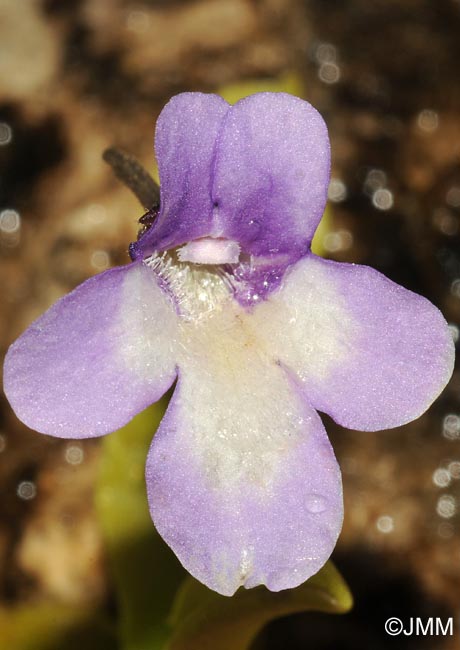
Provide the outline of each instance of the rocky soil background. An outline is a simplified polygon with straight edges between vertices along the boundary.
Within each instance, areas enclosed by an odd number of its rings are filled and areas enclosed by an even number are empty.
[[[15,337],[55,300],[92,274],[128,261],[127,244],[135,237],[142,208],[101,159],[103,149],[114,144],[134,153],[148,169],[153,169],[153,133],[156,116],[171,95],[186,90],[215,91],[226,84],[253,79],[271,79],[294,73],[303,81],[305,96],[322,112],[330,129],[334,166],[330,190],[332,224],[322,243],[328,256],[338,260],[370,264],[401,284],[424,295],[441,308],[458,340],[460,319],[460,76],[460,2],[456,0],[348,0],[98,0],[0,0],[0,270],[2,278],[0,340],[2,354]],[[355,611],[338,619],[310,613],[272,623],[257,640],[257,648],[276,649],[455,648],[452,638],[388,638],[382,628],[387,617],[460,616],[460,376],[457,369],[447,390],[423,418],[403,428],[376,434],[342,430],[330,421],[326,423],[344,474],[346,515],[343,533],[334,557],[356,596]],[[100,441],[67,442],[40,436],[19,423],[3,397],[0,426],[0,605],[10,608],[48,600],[74,605],[92,603],[111,612],[113,608],[112,586],[92,498],[100,451]]]

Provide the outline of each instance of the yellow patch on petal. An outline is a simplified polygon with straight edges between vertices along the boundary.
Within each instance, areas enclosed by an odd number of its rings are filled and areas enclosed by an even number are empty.
[[[145,321],[135,327],[146,328],[137,338],[145,343],[141,357],[149,361],[152,337],[165,336],[172,347],[179,372],[181,411],[185,414],[191,456],[206,472],[211,485],[238,488],[248,482],[268,495],[286,456],[308,434],[311,412],[306,406],[305,399],[295,382],[304,378],[289,372],[291,359],[303,358],[310,375],[324,377],[348,351],[341,344],[340,330],[349,318],[334,286],[324,277],[319,277],[320,267],[311,278],[299,278],[297,267],[288,272],[281,287],[251,309],[242,307],[234,298],[230,279],[219,267],[182,263],[171,252],[148,259],[138,272],[144,277],[154,270],[157,277],[149,276],[157,299],[175,306],[176,312],[165,308],[168,318],[162,322],[149,322],[147,309]],[[126,303],[146,299],[145,294],[134,289],[130,282],[126,287]],[[124,342],[124,355],[128,361],[130,346]]]
[[[232,300],[220,312],[216,312],[203,323],[183,322],[181,326],[181,351],[177,366],[184,371],[180,374],[182,405],[189,421],[191,452],[207,470],[210,482],[216,485],[239,486],[245,482],[266,490],[275,478],[278,467],[282,466],[284,453],[289,451],[306,429],[305,420],[308,416],[304,411],[302,400],[292,386],[285,371],[264,350],[263,341],[259,341],[255,331],[247,325],[251,315]]]

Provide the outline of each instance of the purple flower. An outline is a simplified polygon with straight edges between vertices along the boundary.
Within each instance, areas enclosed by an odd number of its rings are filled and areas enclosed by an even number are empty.
[[[452,337],[440,312],[424,298],[398,286],[373,269],[321,259],[310,252],[310,243],[325,206],[329,176],[330,156],[326,125],[309,103],[285,94],[260,93],[231,106],[218,96],[187,92],[172,99],[159,117],[155,138],[161,181],[161,207],[157,219],[131,248],[132,263],[94,276],[52,307],[10,347],[5,364],[5,391],[16,413],[29,427],[54,436],[74,438],[101,436],[122,426],[145,407],[159,399],[177,378],[173,399],[154,439],[147,459],[146,478],[151,515],[158,530],[186,568],[201,581],[222,594],[230,595],[241,585],[252,587],[262,583],[274,591],[296,586],[318,571],[331,554],[342,524],[341,474],[317,410],[326,412],[343,426],[371,431],[397,426],[419,417],[439,394],[451,375],[454,355]]]

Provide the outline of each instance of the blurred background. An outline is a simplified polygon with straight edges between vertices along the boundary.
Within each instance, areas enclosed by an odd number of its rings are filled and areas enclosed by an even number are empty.
[[[0,0],[0,223],[1,305],[0,342],[2,355],[16,336],[54,301],[93,274],[128,261],[127,244],[135,239],[142,208],[101,159],[104,148],[114,145],[131,152],[153,173],[153,128],[162,106],[174,94],[188,90],[222,92],[230,99],[262,89],[287,90],[308,99],[324,116],[330,131],[333,161],[327,223],[316,243],[322,254],[337,260],[369,264],[404,286],[426,296],[444,312],[457,342],[460,319],[460,0],[69,0]],[[426,648],[453,650],[460,641],[450,637],[388,637],[383,628],[388,616],[460,618],[460,376],[457,370],[444,394],[420,420],[399,429],[377,433],[346,431],[324,418],[343,472],[346,514],[343,532],[333,558],[355,596],[354,611],[341,617],[307,612],[275,621],[263,630],[253,646],[261,650]],[[9,650],[65,650],[76,647],[120,649],[113,629],[120,612],[110,513],[104,520],[104,441],[69,442],[40,436],[21,425],[2,396],[0,431],[0,647]],[[142,482],[143,454],[132,467],[132,479]]]

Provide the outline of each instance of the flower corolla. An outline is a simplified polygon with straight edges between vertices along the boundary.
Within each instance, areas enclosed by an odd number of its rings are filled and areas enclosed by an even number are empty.
[[[19,418],[34,430],[68,439],[100,436],[116,430],[165,393],[176,382],[172,399],[151,445],[146,466],[148,501],[156,528],[187,569],[202,582],[222,594],[232,595],[238,587],[263,584],[275,591],[299,585],[320,569],[332,552],[341,528],[343,515],[341,475],[318,411],[326,412],[342,426],[373,431],[398,426],[418,417],[440,393],[453,371],[453,341],[441,312],[424,298],[399,286],[371,268],[326,260],[313,255],[309,246],[326,204],[331,157],[327,129],[319,113],[306,102],[283,93],[259,93],[230,106],[220,96],[186,92],[171,99],[158,118],[155,143],[161,183],[161,200],[158,214],[130,249],[132,263],[95,275],[49,309],[10,347],[5,364],[4,390]]]

